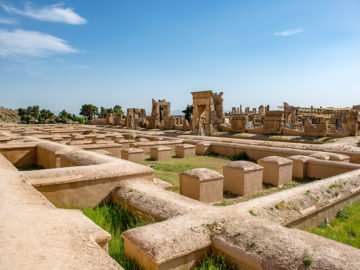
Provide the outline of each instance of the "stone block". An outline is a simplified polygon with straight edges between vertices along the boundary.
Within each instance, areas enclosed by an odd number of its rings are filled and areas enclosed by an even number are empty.
[[[293,161],[289,159],[277,156],[269,156],[258,160],[258,164],[264,167],[263,176],[263,183],[267,183],[271,184],[276,187],[281,186],[292,181],[292,165]]]
[[[330,160],[330,153],[326,152],[316,152],[310,155],[309,156],[317,159],[324,160]]]
[[[229,191],[234,194],[238,194],[244,196],[258,192],[262,191],[263,167],[255,163],[247,161],[235,161],[223,166],[224,184],[224,190]]]
[[[135,140],[137,138],[137,134],[130,133],[127,133],[123,134],[123,135],[126,140]]]
[[[111,156],[111,153],[109,151],[102,149],[94,149],[96,150],[91,150],[94,152],[109,156]]]
[[[199,168],[195,169],[189,170],[180,174],[180,194],[206,203],[212,203],[221,201],[223,198],[223,175],[215,171],[210,170],[205,168]]]
[[[298,155],[294,155],[287,158],[293,161],[292,168],[292,176],[295,177],[299,178],[303,178],[307,177],[307,161],[315,159],[314,157]]]
[[[129,161],[136,162],[140,162],[144,161],[144,150],[137,148],[127,148],[122,150],[121,151],[121,158]]]
[[[330,160],[335,161],[345,162],[349,163],[350,161],[350,157],[346,155],[334,153],[330,153]]]
[[[135,141],[138,142],[148,142],[151,140],[144,138],[136,138]]]
[[[182,144],[180,145],[176,145],[175,148],[176,153],[176,157],[183,158],[184,158],[196,155],[195,154],[195,146],[190,144]]]
[[[197,144],[196,145],[196,155],[206,155],[210,154],[210,150],[211,144],[210,142],[204,141],[205,142],[200,142]]]
[[[157,161],[163,160],[167,160],[171,159],[172,155],[172,149],[168,147],[164,146],[154,146],[150,148],[150,159],[155,160],[159,160]]]
[[[124,140],[124,136],[120,135],[112,135],[110,136],[111,140],[116,141],[120,141]]]

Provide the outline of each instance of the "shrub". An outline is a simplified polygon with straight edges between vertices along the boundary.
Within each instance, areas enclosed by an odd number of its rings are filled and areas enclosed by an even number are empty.
[[[307,257],[303,259],[303,263],[307,266],[310,266],[312,263],[313,261],[314,260],[308,257]]]
[[[234,161],[241,160],[249,161],[250,159],[246,152],[242,152],[238,154],[230,157],[230,160]]]

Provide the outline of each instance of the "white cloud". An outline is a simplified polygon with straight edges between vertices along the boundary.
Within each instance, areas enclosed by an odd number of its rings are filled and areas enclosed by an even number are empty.
[[[12,31],[0,30],[0,56],[4,57],[12,55],[44,56],[50,53],[72,53],[77,52],[77,50],[68,45],[66,41],[57,37],[39,32],[22,30],[20,29]]]
[[[60,4],[55,4],[38,9],[34,8],[29,5],[26,5],[24,10],[16,8],[2,4],[2,6],[8,13],[20,15],[43,21],[61,22],[71,24],[87,24],[87,19],[83,18],[74,12],[73,8],[67,8],[63,7],[63,4],[59,3]]]
[[[290,36],[298,34],[304,31],[303,29],[299,28],[297,29],[291,29],[280,32],[275,32],[274,35],[277,36]]]
[[[13,19],[0,17],[0,24],[15,24],[18,23],[14,20]]]

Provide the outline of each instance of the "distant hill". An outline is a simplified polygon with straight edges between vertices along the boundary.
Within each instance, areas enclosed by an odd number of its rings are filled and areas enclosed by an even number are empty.
[[[2,107],[0,107],[0,122],[18,122],[20,121],[20,117],[18,115],[18,111],[16,110],[11,109]]]

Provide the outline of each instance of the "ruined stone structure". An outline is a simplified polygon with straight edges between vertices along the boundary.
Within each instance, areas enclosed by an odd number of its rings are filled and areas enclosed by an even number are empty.
[[[139,131],[115,127],[47,125],[0,125],[0,196],[7,202],[0,205],[0,231],[3,243],[0,254],[1,268],[9,269],[123,269],[107,254],[110,235],[78,211],[70,208],[90,208],[109,201],[126,207],[133,213],[152,217],[157,222],[126,231],[122,234],[126,256],[133,259],[144,269],[190,269],[202,260],[206,254],[222,254],[231,264],[240,269],[360,269],[360,250],[292,227],[303,228],[315,226],[324,220],[335,217],[338,210],[360,198],[360,149],[345,150],[327,145],[275,142],[229,138],[203,137],[192,135],[164,136],[162,131]],[[232,184],[227,188],[237,193],[253,193],[262,189],[261,181],[275,175],[276,185],[288,182],[291,177],[304,177],[321,179],[313,182],[227,206],[214,206],[209,202],[217,202],[222,199],[222,174],[206,169],[183,172],[189,179],[182,179],[181,190],[185,196],[169,191],[169,184],[154,178],[154,170],[147,166],[125,160],[122,151],[132,154],[136,152],[148,153],[152,149],[173,149],[179,145],[195,145],[199,154],[213,153],[223,156],[232,156],[245,152],[253,161],[270,167],[266,170],[251,162],[229,162],[225,176]],[[18,171],[16,167],[35,165],[43,166],[43,170],[27,171]],[[304,264],[304,258],[312,258],[311,267]],[[137,157],[136,161],[141,162],[144,157]]]
[[[138,127],[144,127],[146,122],[146,113],[145,109],[137,108],[128,108],[127,110],[127,114],[125,120],[126,126],[130,129],[135,129]]]
[[[292,106],[285,102],[283,106],[279,106],[279,110],[271,110],[269,105],[265,106],[261,105],[257,108],[253,108],[245,107],[244,112],[241,106],[232,108],[231,112],[223,114],[223,93],[214,93],[211,91],[200,91],[198,92],[192,92],[193,100],[193,118],[188,122],[183,115],[171,115],[171,103],[165,100],[156,101],[152,98],[152,110],[151,115],[147,116],[144,109],[133,108],[129,108],[125,120],[121,120],[121,115],[113,114],[108,114],[106,120],[100,119],[96,119],[93,123],[99,125],[105,124],[125,126],[131,129],[135,129],[139,127],[145,127],[151,129],[162,129],[187,131],[192,130],[193,134],[204,136],[218,131],[242,133],[245,132],[249,133],[272,134],[279,135],[337,137],[354,136],[358,136],[360,125],[360,105],[355,105],[351,108],[334,108],[296,107]]]
[[[152,116],[148,117],[148,121],[147,128],[148,128],[156,129],[154,128],[172,129],[173,127],[173,119],[170,114],[171,114],[171,110],[170,107],[171,103],[166,101],[165,99],[161,101],[157,101],[154,99],[152,99],[152,110],[151,115]]]
[[[267,134],[282,134],[282,130],[284,126],[284,112],[282,111],[268,111],[263,119],[263,123],[264,133]]]
[[[208,135],[215,131],[219,130],[220,126],[223,121],[224,116],[223,113],[223,103],[222,92],[218,93],[214,93],[211,91],[201,91],[199,92],[192,92],[193,100],[193,121],[192,125],[193,133],[201,136]]]
[[[231,116],[230,120],[231,126],[233,132],[245,132],[247,127],[248,119],[249,118],[245,115],[241,115],[237,114],[232,116]]]
[[[284,102],[284,106],[278,108],[283,110],[270,110],[269,105],[265,107],[261,105],[257,110],[246,107],[243,114],[241,108],[233,107],[230,116],[230,120],[232,132],[241,132],[271,134],[281,135],[318,136],[340,137],[349,136],[357,136],[359,133],[360,110],[358,106],[353,106],[353,108],[333,108],[295,107]],[[244,125],[246,119],[248,125]]]
[[[122,114],[110,113],[109,112],[106,116],[106,124],[109,125],[122,125]]]

